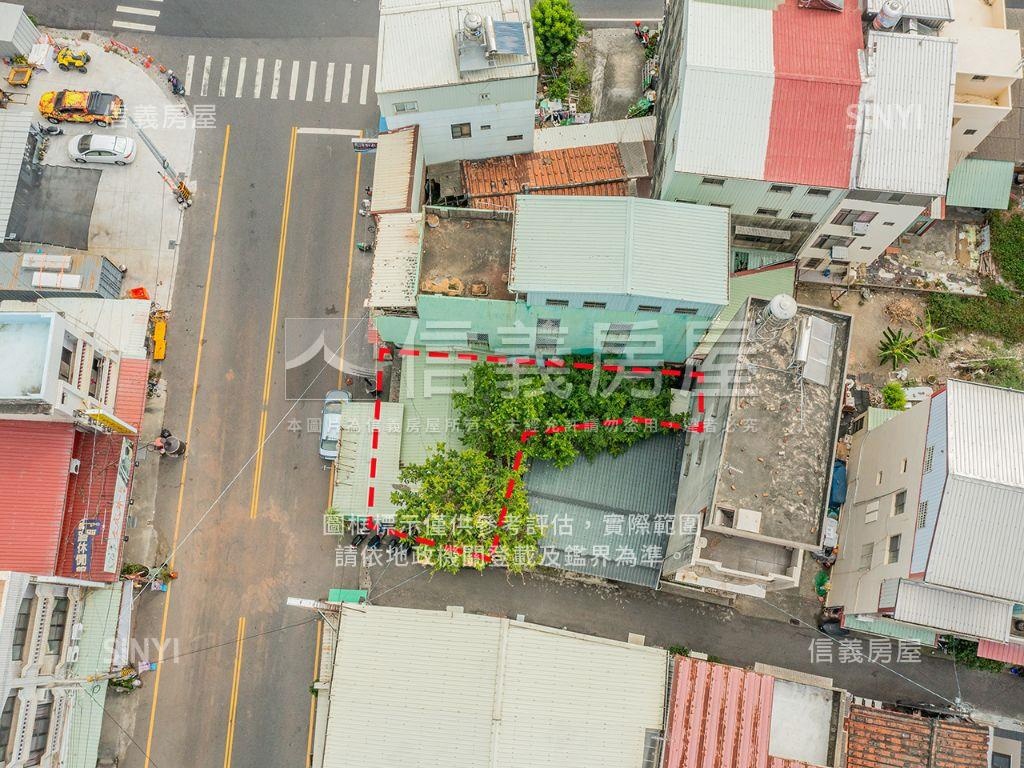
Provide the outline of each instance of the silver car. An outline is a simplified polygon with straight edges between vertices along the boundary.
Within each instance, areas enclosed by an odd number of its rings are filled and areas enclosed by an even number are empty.
[[[341,435],[341,427],[344,404],[351,401],[350,393],[340,390],[331,390],[325,397],[321,420],[321,425],[319,455],[324,461],[334,461],[338,455],[338,446]]]
[[[133,162],[136,156],[137,145],[134,139],[123,136],[87,133],[70,139],[68,146],[69,157],[76,163],[99,163],[114,164],[123,166]]]

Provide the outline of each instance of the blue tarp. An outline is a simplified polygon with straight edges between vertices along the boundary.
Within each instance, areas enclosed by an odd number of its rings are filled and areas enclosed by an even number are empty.
[[[845,503],[847,495],[847,469],[844,461],[838,459],[834,461],[833,470],[829,501],[829,506],[838,505]]]

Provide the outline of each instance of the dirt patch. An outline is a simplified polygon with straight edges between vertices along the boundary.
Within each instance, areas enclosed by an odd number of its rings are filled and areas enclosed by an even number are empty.
[[[857,378],[858,383],[879,389],[895,377],[890,365],[880,365],[876,348],[887,326],[917,335],[918,331],[915,321],[924,316],[925,300],[923,295],[904,291],[874,290],[866,298],[856,291],[849,291],[834,303],[831,295],[839,295],[838,289],[802,284],[798,287],[797,298],[800,303],[846,312],[854,317],[848,356],[848,374]],[[977,334],[950,336],[934,358],[923,353],[920,361],[907,364],[908,382],[939,387],[949,378],[970,379],[972,368],[969,361],[989,358],[996,354],[1024,355],[1024,345],[1006,348],[997,339]],[[890,313],[900,320],[892,319]]]
[[[595,29],[591,39],[593,69],[592,88],[594,109],[593,120],[616,120],[625,118],[629,107],[640,98],[642,74],[645,58],[644,48],[637,41],[631,29]]]

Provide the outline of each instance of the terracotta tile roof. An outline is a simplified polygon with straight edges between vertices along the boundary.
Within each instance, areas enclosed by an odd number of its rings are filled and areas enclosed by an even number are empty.
[[[851,709],[846,722],[847,742],[846,768],[986,768],[988,764],[989,736],[988,729],[970,724],[939,720],[855,705]]]
[[[462,163],[463,183],[471,207],[513,210],[514,196],[521,193],[605,196],[624,196],[628,193],[627,176],[617,144],[603,144],[505,156]]]
[[[54,575],[75,432],[73,424],[67,423],[21,420],[0,420],[0,570],[15,570],[37,575]]]

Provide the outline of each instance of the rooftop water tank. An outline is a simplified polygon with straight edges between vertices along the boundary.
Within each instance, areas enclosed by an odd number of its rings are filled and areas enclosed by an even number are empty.
[[[895,27],[899,22],[903,15],[903,5],[897,0],[885,0],[881,7],[879,12],[873,21],[873,28],[876,30],[889,30]]]
[[[771,299],[768,305],[768,311],[772,318],[783,323],[788,321],[797,315],[798,305],[795,299],[791,296],[787,294],[778,294]]]

